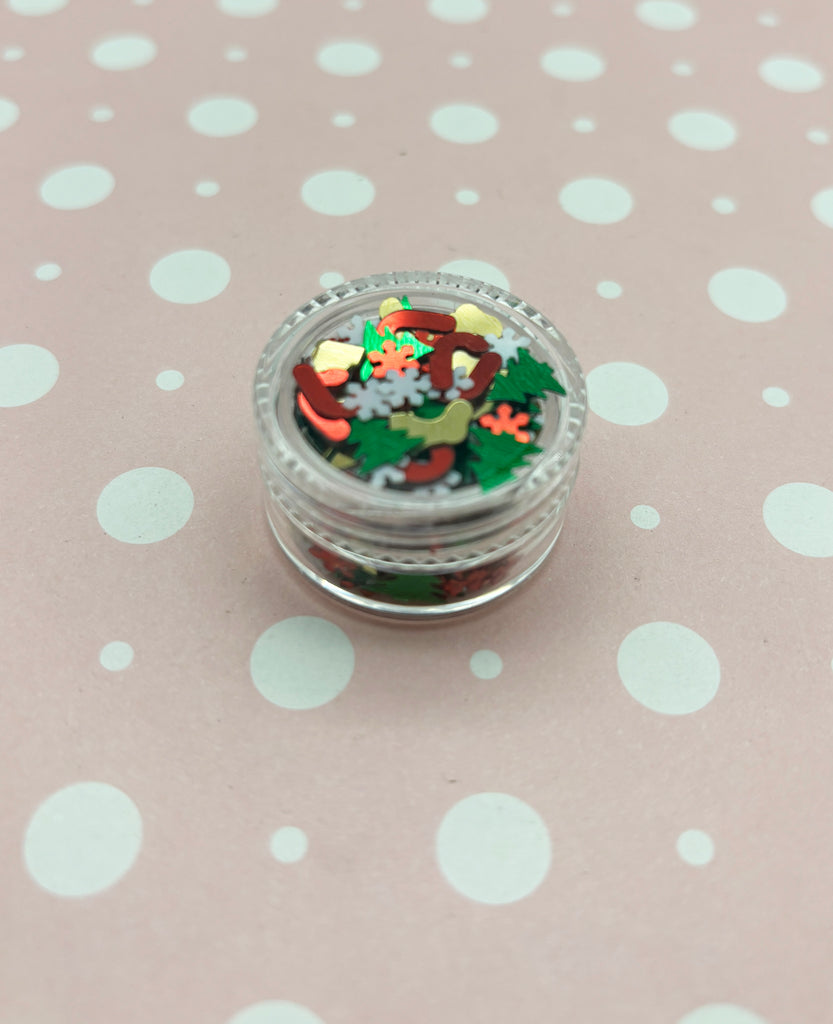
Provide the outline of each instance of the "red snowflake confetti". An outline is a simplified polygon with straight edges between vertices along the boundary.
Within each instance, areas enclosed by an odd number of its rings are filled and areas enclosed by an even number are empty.
[[[393,370],[400,376],[404,376],[406,368],[419,368],[418,361],[407,358],[413,355],[415,348],[411,345],[403,345],[401,349],[397,349],[395,341],[387,340],[382,343],[382,351],[372,351],[368,353],[369,361],[375,364],[372,373],[374,377],[384,379],[386,373]]]
[[[510,434],[514,436],[518,442],[525,444],[530,441],[530,434],[522,429],[529,424],[529,413],[523,413],[513,414],[512,407],[507,403],[502,403],[496,408],[497,415],[488,414],[481,417],[478,421],[480,425],[489,429],[493,435]]]

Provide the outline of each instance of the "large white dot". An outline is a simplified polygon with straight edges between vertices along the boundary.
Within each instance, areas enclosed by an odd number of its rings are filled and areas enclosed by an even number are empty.
[[[679,0],[644,0],[637,4],[636,11],[637,18],[646,25],[656,29],[668,31],[678,31],[688,29],[698,21],[698,14],[694,7],[687,3],[679,2]]]
[[[194,495],[188,483],[177,473],[161,467],[141,467],[126,472],[111,480],[103,489],[98,499],[96,512],[99,524],[106,533],[118,541],[133,544],[147,544],[161,541],[175,534],[188,522],[194,508]]]
[[[472,104],[459,103],[449,105],[435,109],[430,118],[430,129],[442,139],[449,142],[464,144],[475,144],[487,141],[497,133],[499,126],[499,119],[488,109]]]
[[[369,179],[355,171],[338,169],[318,172],[305,180],[301,189],[301,196],[304,203],[315,212],[332,216],[346,216],[358,213],[370,206],[375,197],[375,187]]]
[[[353,674],[355,658],[353,646],[346,634],[335,624],[323,618],[310,616],[298,616],[282,620],[267,629],[254,644],[250,658],[250,673],[255,686],[266,699],[279,707],[298,710],[316,708],[334,700],[348,684]]]
[[[110,171],[98,165],[88,164],[78,164],[64,167],[52,173],[40,184],[40,196],[44,203],[53,208],[63,210],[75,210],[87,208],[100,203],[112,193],[115,185],[115,179]]]
[[[625,219],[633,210],[633,200],[629,191],[623,186],[609,179],[591,177],[572,180],[562,188],[559,195],[559,202],[565,212],[576,219],[589,224],[612,224]]]
[[[683,861],[692,866],[704,866],[713,860],[715,849],[714,842],[707,832],[697,829],[689,829],[680,834],[676,843],[677,852]]]
[[[28,344],[15,344],[0,347],[0,406],[5,408],[22,406],[36,401],[48,393],[59,379],[59,362],[50,351],[40,346]]]
[[[824,129],[817,128],[808,130],[805,137],[811,142],[817,145],[822,145],[827,144],[830,140],[830,134]]]
[[[428,11],[434,17],[445,22],[456,24],[466,24],[481,20],[488,14],[489,6],[486,0],[428,0]]]
[[[140,34],[126,34],[106,38],[97,43],[90,52],[90,58],[93,64],[104,70],[130,70],[144,67],[153,61],[157,53],[156,43],[150,38]]]
[[[251,1005],[236,1013],[228,1020],[226,1024],[325,1024],[320,1017],[307,1008],[297,1003],[281,1000],[268,1000]]]
[[[833,187],[819,191],[813,197],[811,203],[811,209],[813,214],[819,222],[828,227],[833,228]]]
[[[737,131],[733,123],[723,116],[712,112],[699,110],[689,110],[676,113],[668,120],[668,129],[673,138],[689,148],[706,151],[718,151],[728,148],[736,141]]]
[[[630,516],[631,522],[640,529],[649,530],[655,529],[660,524],[660,516],[656,509],[648,505],[636,505],[631,509]]]
[[[667,715],[681,715],[696,712],[708,704],[716,695],[720,681],[720,665],[714,650],[698,633],[677,623],[658,621],[641,625],[628,634],[619,647],[617,665],[621,681],[630,695],[647,709]]]
[[[16,45],[11,45],[4,48],[2,54],[2,60],[12,62],[22,59],[25,55],[25,51],[23,47]]]
[[[7,5],[11,11],[18,14],[28,16],[42,16],[54,13],[61,10],[67,6],[70,0],[7,0]]]
[[[450,885],[461,894],[477,902],[494,905],[512,903],[531,894],[546,877],[551,861],[551,844],[547,826],[537,812],[522,800],[505,793],[485,792],[471,795],[456,803],[444,816],[436,835],[436,857],[441,872]]]
[[[170,302],[182,304],[194,304],[211,300],[223,292],[230,281],[231,273],[228,262],[216,253],[205,250],[182,250],[168,254],[156,262],[150,272],[149,281],[152,290],[162,298]]]
[[[790,402],[790,395],[786,390],[779,387],[771,386],[763,389],[762,394],[763,401],[768,405],[775,408],[781,408],[787,406]]]
[[[795,553],[810,557],[833,557],[833,492],[825,487],[803,481],[781,485],[768,494],[763,505],[764,522],[771,535],[782,545]]]
[[[46,263],[38,266],[35,271],[35,277],[39,280],[45,282],[49,282],[57,279],[62,273],[62,268],[57,263]]]
[[[221,12],[230,16],[245,18],[251,18],[260,17],[270,13],[277,9],[279,0],[216,0],[216,6]]]
[[[203,99],[192,106],[188,112],[188,120],[191,127],[195,132],[209,137],[222,138],[235,136],[247,132],[258,122],[258,111],[250,101],[238,97],[224,96]]]
[[[294,826],[285,826],[276,830],[270,838],[270,850],[274,858],[282,863],[296,863],[304,857],[308,848],[308,838],[303,830]]]
[[[102,648],[99,655],[100,664],[109,671],[122,671],[131,665],[134,657],[133,647],[129,643],[122,641],[111,641]]]
[[[757,69],[763,81],[776,89],[792,93],[805,93],[819,89],[825,81],[824,72],[809,61],[791,56],[772,56],[761,63]]]
[[[705,1005],[691,1011],[680,1018],[677,1024],[769,1024],[766,1020],[754,1012],[735,1004],[721,1003]]]
[[[668,393],[664,382],[652,371],[640,365],[628,362],[611,362],[595,367],[587,376],[588,403],[593,412],[601,418],[618,425],[639,426],[652,422],[663,414],[668,404]]]
[[[316,63],[321,70],[334,75],[352,77],[364,75],[374,71],[380,66],[382,58],[377,48],[369,43],[355,40],[344,40],[330,43],[319,49],[316,55]]]
[[[743,322],[758,323],[770,321],[781,315],[787,307],[787,296],[783,288],[775,279],[760,271],[743,267],[732,267],[720,271],[713,275],[708,284],[708,294],[713,304],[726,315]]]
[[[19,106],[13,101],[4,97],[0,97],[0,131],[4,131],[16,123],[19,117]]]
[[[439,271],[471,278],[491,284],[506,291],[510,290],[509,280],[501,270],[489,262],[475,259],[457,259],[446,263],[439,267]]]
[[[562,81],[573,82],[584,82],[598,78],[604,73],[606,65],[603,57],[593,51],[576,47],[558,47],[545,51],[540,60],[540,64],[543,71],[549,75]]]
[[[41,887],[53,894],[68,897],[80,897],[92,895],[112,886],[132,867],[140,850],[142,839],[142,819],[137,807],[123,791],[106,783],[87,781],[73,784],[59,790],[43,801],[32,816],[25,833],[23,855],[27,871]]]
[[[477,678],[484,679],[492,679],[497,677],[502,671],[503,667],[503,663],[500,655],[493,651],[487,649],[483,649],[475,652],[470,659],[470,668],[472,672]]]

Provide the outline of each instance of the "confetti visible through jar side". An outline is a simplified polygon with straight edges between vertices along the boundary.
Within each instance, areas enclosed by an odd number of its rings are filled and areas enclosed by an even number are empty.
[[[542,427],[543,401],[548,393],[566,395],[549,364],[535,359],[528,350],[528,340],[469,302],[458,306],[453,315],[412,308],[407,296],[386,298],[380,305],[378,319],[353,318],[334,337],[321,339],[294,369],[297,423],[309,441],[332,465],[376,487],[439,495],[472,485],[486,491],[512,480],[542,449],[535,444]],[[408,587],[428,587],[431,577],[408,578]],[[402,581],[387,580],[384,584],[402,589]]]

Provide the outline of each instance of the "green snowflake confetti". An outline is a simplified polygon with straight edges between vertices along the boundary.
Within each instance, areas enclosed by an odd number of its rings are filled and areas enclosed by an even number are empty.
[[[552,368],[548,364],[535,360],[525,348],[519,348],[517,358],[509,362],[506,375],[498,374],[487,396],[489,400],[497,402],[504,401],[525,403],[529,397],[543,397],[546,390],[562,395],[566,395],[565,389],[554,377]]]

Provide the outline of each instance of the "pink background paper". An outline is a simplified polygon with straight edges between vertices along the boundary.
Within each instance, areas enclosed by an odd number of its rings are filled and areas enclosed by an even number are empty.
[[[832,1014],[833,502],[831,467],[831,6],[824,0],[659,3],[367,0],[172,2],[6,0],[2,24],[3,285],[0,390],[3,599],[0,869],[0,1020],[18,1023],[332,1024],[566,1021],[635,1024],[828,1024]],[[469,618],[428,628],[380,623],[335,606],[304,583],[275,550],[261,508],[249,398],[255,362],[272,329],[325,282],[393,269],[457,267],[460,260],[538,306],[564,330],[589,375],[591,407],[580,475],[561,540],[541,574],[508,600]],[[111,194],[84,192],[103,172],[60,173],[79,163],[110,172]],[[165,391],[156,376],[173,369],[184,382]],[[287,850],[285,827],[302,831],[307,843]],[[644,504],[659,515],[635,525],[630,510]],[[197,195],[198,181],[217,182],[217,195]],[[606,299],[596,285],[613,281],[622,293]]]

